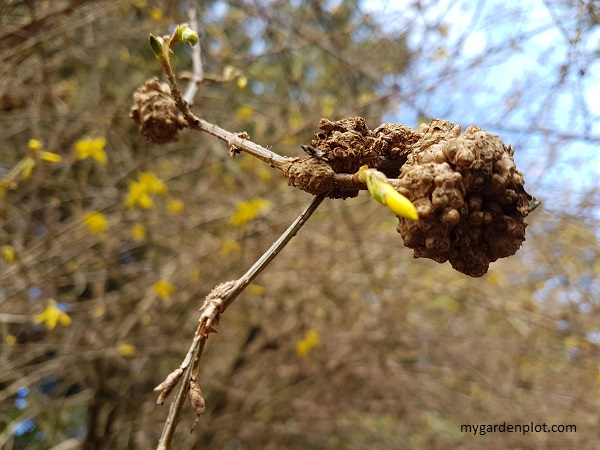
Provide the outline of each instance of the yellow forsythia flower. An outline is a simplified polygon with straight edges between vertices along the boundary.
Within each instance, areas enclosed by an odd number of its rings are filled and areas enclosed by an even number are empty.
[[[242,105],[237,108],[235,115],[235,118],[239,121],[247,121],[252,117],[254,112],[253,108],[247,105]]]
[[[15,257],[15,250],[13,246],[7,245],[3,245],[5,246],[0,247],[0,252],[5,261],[9,263],[14,261]]]
[[[142,241],[145,238],[146,234],[146,227],[143,225],[139,223],[135,223],[131,228],[131,234],[134,240],[138,241]]]
[[[30,139],[28,142],[28,146],[29,154],[34,157],[39,154],[40,159],[47,162],[58,162],[63,158],[59,155],[51,152],[45,151],[41,151],[43,145],[41,141],[37,139]]]
[[[17,339],[16,336],[9,334],[5,337],[5,343],[8,345],[14,345],[17,343]]]
[[[147,209],[151,208],[153,205],[152,199],[150,197],[144,185],[138,182],[134,181],[130,181],[128,184],[128,193],[125,202],[127,207],[135,207],[136,205],[142,208]]]
[[[99,138],[87,138],[76,141],[74,146],[77,158],[83,160],[91,157],[101,164],[106,164],[108,160],[104,148],[106,144],[106,140],[103,136]]]
[[[108,226],[108,223],[106,219],[105,215],[99,212],[93,212],[88,214],[84,217],[83,222],[88,228],[90,232],[94,234],[101,235],[105,231]]]
[[[304,338],[296,344],[296,351],[298,356],[302,358],[306,358],[311,350],[319,345],[319,332],[314,329],[309,329],[305,334]]]
[[[237,85],[239,89],[244,89],[247,85],[248,81],[246,76],[242,75],[238,77],[237,81]]]
[[[153,20],[158,21],[162,19],[163,15],[161,9],[155,7],[150,10],[150,18]]]
[[[175,286],[167,280],[160,280],[154,283],[153,288],[154,292],[163,300],[168,301],[170,300],[170,296],[175,290]]]
[[[136,351],[136,347],[134,345],[125,343],[121,343],[117,345],[117,350],[119,354],[126,357],[134,355]]]
[[[155,173],[149,172],[140,172],[138,175],[138,179],[140,183],[148,193],[165,194],[167,193],[167,188],[163,181],[161,181]]]
[[[265,287],[261,285],[258,285],[253,283],[248,286],[248,291],[252,294],[257,296],[261,296],[264,295],[265,291]]]
[[[143,241],[146,236],[146,227],[140,223],[134,223],[132,227],[131,228],[131,237],[136,241]]]
[[[64,326],[69,326],[72,321],[70,317],[58,307],[56,301],[52,299],[50,299],[46,308],[40,313],[35,316],[33,320],[34,324],[38,324],[45,323],[46,328],[50,330],[54,329],[58,323]]]
[[[40,159],[46,162],[57,163],[55,162],[60,162],[63,158],[58,154],[46,151],[42,151],[41,153],[40,151]]]
[[[149,209],[154,205],[150,194],[166,194],[168,190],[164,182],[159,179],[156,174],[149,172],[140,172],[138,175],[138,181],[130,181],[128,185],[128,193],[125,202],[127,207],[133,207],[138,206],[144,209]]]
[[[22,166],[21,171],[22,169],[22,174],[23,180],[27,180],[29,179],[36,164],[36,162],[32,157],[28,156],[21,161]]]
[[[179,199],[169,198],[167,201],[167,211],[172,215],[180,214],[183,211],[184,207],[184,203],[183,201]]]
[[[238,203],[235,214],[230,220],[230,225],[237,227],[242,227],[249,221],[253,219],[261,212],[269,208],[271,203],[267,200],[260,198],[255,198],[247,202],[242,202]]]
[[[227,240],[223,242],[221,246],[220,253],[223,256],[227,256],[233,252],[237,252],[241,250],[241,246],[237,241],[231,240]]]
[[[40,140],[36,139],[30,139],[28,142],[28,149],[33,152],[37,152],[38,151],[42,148],[42,144]]]

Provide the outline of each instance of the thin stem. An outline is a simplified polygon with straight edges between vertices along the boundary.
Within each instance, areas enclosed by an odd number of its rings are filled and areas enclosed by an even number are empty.
[[[222,313],[269,264],[291,240],[323,201],[326,195],[322,194],[314,197],[309,205],[294,221],[286,230],[243,276],[237,280],[223,301]],[[189,390],[190,378],[197,373],[204,346],[207,338],[207,334],[196,334],[185,360],[190,358],[180,382],[181,383],[172,404],[158,445],[157,450],[170,450],[172,439],[179,421],[184,402]]]
[[[194,339],[189,351],[188,355],[191,359],[184,372],[178,391],[170,408],[168,416],[164,426],[162,434],[156,450],[170,450],[174,434],[179,421],[185,400],[189,391],[189,381],[192,375],[194,368],[198,365],[207,337],[206,335],[197,335]]]
[[[298,159],[282,156],[243,137],[245,133],[233,133],[221,128],[194,115],[190,108],[190,101],[189,97],[193,91],[195,95],[195,90],[188,89],[186,96],[182,95],[174,72],[172,68],[172,61],[168,60],[166,64],[162,64],[163,69],[167,77],[173,98],[178,108],[188,123],[190,128],[197,129],[208,133],[228,143],[231,149],[236,150],[243,151],[260,160],[267,163],[272,167],[278,168],[283,171],[292,163]],[[335,174],[334,181],[336,187],[346,190],[359,190],[366,189],[365,184],[353,178],[351,174]],[[201,59],[198,60],[198,66],[194,65],[194,79],[203,75]],[[194,13],[190,13],[191,19]],[[194,80],[190,84],[195,85]]]
[[[225,141],[230,145],[249,154],[274,167],[282,169],[285,163],[289,163],[293,158],[284,157],[249,140],[242,137],[238,134],[230,132],[206,121],[196,117],[192,127],[206,132]]]
[[[191,55],[193,71],[193,76],[188,85],[182,98],[189,104],[191,105],[198,89],[198,85],[204,80],[204,71],[201,56],[201,46],[199,41],[195,46],[191,47]],[[195,31],[199,34],[197,3],[197,0],[187,0],[187,5],[188,23],[191,29]]]
[[[322,202],[327,194],[322,194],[314,197],[310,204],[296,219],[288,228],[255,263],[243,276],[239,278],[224,299],[222,312],[229,306],[230,306],[237,297],[268,265],[290,241],[297,233],[310,217]]]

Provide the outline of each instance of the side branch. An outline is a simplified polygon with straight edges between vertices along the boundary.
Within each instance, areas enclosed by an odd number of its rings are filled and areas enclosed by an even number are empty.
[[[159,393],[158,403],[162,404],[165,399],[183,377],[183,380],[172,404],[158,445],[157,450],[167,450],[171,448],[172,439],[179,421],[184,402],[191,388],[196,395],[191,398],[195,412],[199,415],[203,413],[205,408],[204,401],[201,396],[201,390],[197,382],[197,373],[203,349],[209,333],[215,332],[221,315],[256,277],[262,272],[298,232],[322,202],[327,195],[323,194],[314,197],[310,204],[272,245],[241,278],[235,281],[229,281],[218,285],[208,294],[202,307],[198,327],[192,344],[182,364],[167,377],[164,382],[155,388],[154,392]]]

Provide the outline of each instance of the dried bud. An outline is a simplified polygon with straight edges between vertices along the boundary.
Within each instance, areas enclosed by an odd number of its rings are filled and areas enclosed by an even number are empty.
[[[514,254],[525,239],[526,217],[529,211],[530,196],[525,192],[523,176],[516,168],[512,155],[512,149],[505,146],[498,136],[490,134],[475,126],[470,127],[460,136],[460,128],[446,121],[435,120],[419,129],[422,137],[414,146],[399,175],[398,190],[414,203],[421,219],[417,222],[400,218],[397,230],[402,236],[405,245],[414,250],[415,257],[426,257],[439,262],[449,261],[454,269],[471,276],[478,277],[486,273],[490,262]]]
[[[153,393],[160,393],[157,403],[158,404],[162,405],[172,390],[178,383],[182,375],[184,370],[180,367],[169,374],[165,380],[160,384],[153,389]]]
[[[139,126],[141,134],[150,141],[156,143],[161,144],[176,141],[180,130],[188,125],[186,121],[180,116],[179,111],[167,85],[158,81],[158,79],[153,79],[148,81],[134,93],[134,102],[130,114],[130,118],[134,120]]]
[[[189,396],[191,403],[192,407],[194,411],[198,416],[203,414],[205,412],[206,408],[205,400],[202,396],[202,391],[200,387],[194,378],[190,378],[190,383]]]

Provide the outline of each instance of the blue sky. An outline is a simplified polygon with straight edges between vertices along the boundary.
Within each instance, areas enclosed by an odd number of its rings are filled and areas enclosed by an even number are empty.
[[[404,2],[374,0],[367,0],[364,5],[389,33],[407,33],[410,48],[418,54],[407,74],[397,78],[409,98],[386,119],[415,126],[420,111],[467,126],[473,123],[497,134],[507,143],[515,146],[517,165],[525,173],[528,190],[542,199],[553,199],[544,206],[552,210],[573,207],[587,190],[596,186],[600,173],[600,59],[597,54],[600,49],[600,25],[590,30],[585,28],[581,19],[585,10],[553,6],[550,1],[526,0],[518,2],[490,1],[480,2],[422,1],[422,12]]]

